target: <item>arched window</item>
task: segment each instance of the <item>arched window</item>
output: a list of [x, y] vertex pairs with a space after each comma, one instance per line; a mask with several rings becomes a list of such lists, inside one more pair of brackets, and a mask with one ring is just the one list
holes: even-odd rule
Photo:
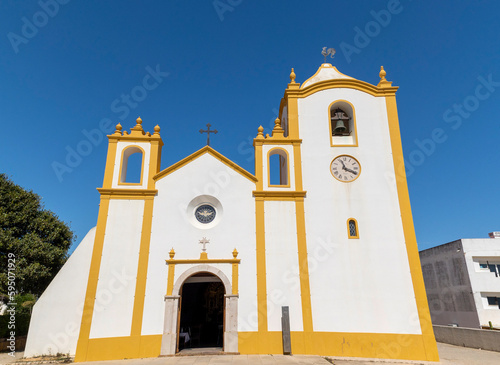
[[269, 178], [268, 185], [271, 186], [289, 187], [289, 174], [288, 159], [288, 155], [287, 151], [280, 148], [275, 148], [270, 150], [268, 154], [268, 172]]
[[120, 184], [142, 184], [142, 175], [144, 159], [144, 153], [143, 149], [137, 146], [132, 146], [124, 149], [123, 151], [121, 163]]
[[355, 239], [359, 238], [359, 234], [357, 222], [354, 218], [349, 218], [347, 222], [348, 236], [349, 239]]
[[357, 146], [357, 136], [355, 116], [354, 109], [351, 103], [343, 100], [338, 100], [329, 105], [329, 125], [331, 146]]

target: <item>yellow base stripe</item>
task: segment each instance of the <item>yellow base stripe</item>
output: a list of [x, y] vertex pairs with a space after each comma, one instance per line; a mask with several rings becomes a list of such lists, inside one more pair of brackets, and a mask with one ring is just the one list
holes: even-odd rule
[[[364, 333], [296, 332], [291, 331], [292, 354], [350, 357], [396, 359], [403, 360], [440, 361], [437, 356], [433, 356], [425, 351], [426, 342], [435, 340], [422, 335]], [[86, 361], [97, 361], [140, 358], [159, 357], [161, 349], [161, 335], [150, 335], [148, 336], [137, 336], [90, 339], [88, 345], [88, 355]], [[238, 332], [238, 350], [240, 354], [283, 354], [281, 332], [274, 331], [265, 333], [253, 332]], [[83, 361], [74, 359], [76, 362]]]
[[[90, 339], [88, 345], [88, 352], [86, 360], [83, 361], [95, 361], [112, 360], [137, 358], [156, 357], [160, 356], [162, 335], [151, 335], [149, 336], [137, 336]], [[82, 361], [75, 358], [75, 362], [79, 362]]]
[[[406, 360], [439, 361], [437, 354], [433, 356], [425, 351], [427, 337], [422, 335], [392, 334], [360, 333], [300, 332], [291, 332], [291, 342], [292, 354], [349, 357], [380, 358]], [[282, 354], [282, 339], [281, 332], [269, 332], [265, 333], [253, 332], [238, 332], [238, 349], [240, 354]]]

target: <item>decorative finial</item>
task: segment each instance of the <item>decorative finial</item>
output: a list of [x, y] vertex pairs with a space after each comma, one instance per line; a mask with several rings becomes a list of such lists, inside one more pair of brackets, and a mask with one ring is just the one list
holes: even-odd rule
[[297, 83], [295, 82], [296, 74], [294, 72], [294, 68], [291, 69], [290, 77], [291, 83]]
[[261, 125], [260, 127], [259, 125], [258, 132], [256, 139], [264, 139], [264, 135], [263, 133], [264, 129]]
[[116, 126], [115, 134], [120, 134], [121, 136], [121, 133], [122, 127], [120, 123], [119, 122]]
[[324, 56], [324, 63], [326, 63], [326, 59], [329, 54], [333, 59], [336, 52], [337, 51], [333, 48], [331, 48], [323, 47], [321, 54]]
[[159, 134], [160, 130], [159, 124], [158, 126], [157, 124], [154, 128], [154, 134], [157, 135]]
[[275, 138], [279, 138], [283, 137], [284, 133], [284, 131], [281, 126], [281, 120], [278, 118], [276, 118], [275, 121], [275, 125], [272, 132], [272, 137]]
[[381, 80], [379, 81], [383, 82], [381, 81], [386, 81], [385, 75], [386, 77], [386, 72], [383, 67], [382, 65], [380, 68], [379, 76]]
[[173, 259], [175, 255], [175, 252], [173, 248], [172, 247], [169, 253], [170, 259]]
[[276, 118], [274, 123], [275, 123], [274, 129], [272, 130], [276, 130], [281, 129], [281, 120], [278, 118]]
[[234, 259], [236, 259], [237, 255], [238, 255], [238, 251], [235, 249], [237, 248], [235, 248], [232, 253]]
[[142, 125], [142, 120], [139, 116], [136, 120], [136, 124], [135, 126], [131, 128], [131, 135], [135, 136], [146, 135], [146, 133], [143, 129], [141, 123]]

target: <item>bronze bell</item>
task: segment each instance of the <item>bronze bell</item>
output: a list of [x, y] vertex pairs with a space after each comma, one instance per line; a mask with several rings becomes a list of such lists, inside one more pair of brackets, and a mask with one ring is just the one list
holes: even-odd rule
[[335, 127], [332, 134], [335, 135], [341, 135], [349, 132], [347, 127], [346, 126], [346, 122], [348, 122], [350, 118], [346, 114], [342, 109], [338, 108], [332, 113], [331, 122], [332, 120], [332, 128], [334, 124], [335, 121]]
[[347, 130], [347, 128], [345, 126], [343, 121], [339, 119], [340, 120], [337, 120], [335, 129], [334, 130], [334, 134], [341, 134], [346, 132]]

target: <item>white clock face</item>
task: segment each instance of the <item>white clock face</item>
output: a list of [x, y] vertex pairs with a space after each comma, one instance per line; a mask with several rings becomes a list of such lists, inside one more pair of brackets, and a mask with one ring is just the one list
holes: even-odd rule
[[348, 155], [340, 155], [335, 158], [331, 163], [330, 170], [333, 176], [338, 180], [344, 182], [349, 182], [353, 181], [358, 178], [361, 171], [360, 163], [353, 157]]

